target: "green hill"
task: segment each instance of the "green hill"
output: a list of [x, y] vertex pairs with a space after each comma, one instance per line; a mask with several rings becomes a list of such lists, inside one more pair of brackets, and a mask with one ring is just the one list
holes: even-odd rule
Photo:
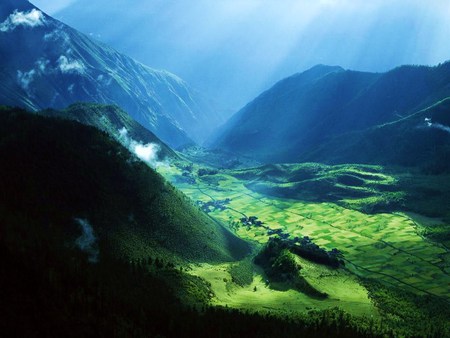
[[150, 256], [169, 257], [173, 260], [208, 261], [232, 260], [248, 253], [248, 245], [194, 207], [188, 199], [160, 176], [105, 133], [75, 122], [32, 115], [20, 110], [3, 108], [0, 115], [0, 152], [1, 156], [0, 181], [2, 215], [7, 219], [21, 217], [37, 226], [38, 231], [53, 233], [67, 233], [62, 239], [73, 243], [80, 233], [78, 218], [91, 224], [98, 239], [100, 259], [104, 250], [115, 252], [116, 256], [138, 259]]
[[301, 163], [299, 164], [272, 164], [256, 168], [228, 171], [233, 176], [245, 180], [245, 186], [251, 190], [262, 194], [279, 197], [314, 202], [332, 202], [343, 206], [357, 209], [366, 212], [383, 212], [395, 210], [399, 210], [404, 206], [406, 195], [404, 187], [400, 185], [398, 174], [384, 170], [382, 166], [353, 164], [335, 165], [327, 165], [319, 163]]
[[125, 127], [128, 132], [129, 137], [136, 141], [144, 144], [155, 143], [159, 146], [159, 157], [177, 158], [176, 153], [153, 133], [145, 128], [133, 119], [124, 111], [120, 107], [113, 105], [106, 105], [90, 103], [77, 103], [71, 105], [65, 109], [61, 110], [49, 109], [41, 111], [38, 114], [51, 117], [56, 117], [73, 120], [85, 124], [93, 126], [108, 133], [112, 136], [117, 138], [121, 129]]

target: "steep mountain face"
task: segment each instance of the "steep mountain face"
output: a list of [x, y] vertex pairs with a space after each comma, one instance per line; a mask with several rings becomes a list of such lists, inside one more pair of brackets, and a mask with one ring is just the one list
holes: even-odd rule
[[[73, 121], [44, 117], [27, 113], [19, 109], [0, 108], [0, 153], [2, 160], [0, 166], [0, 207], [4, 225], [15, 222], [51, 236], [57, 233], [63, 236], [61, 245], [78, 246], [93, 260], [102, 259], [103, 252], [128, 259], [145, 259], [150, 256], [168, 258], [172, 261], [228, 261], [246, 254], [249, 248], [245, 241], [240, 240], [218, 223], [199, 211], [191, 202], [158, 174], [105, 133]], [[80, 244], [83, 238], [77, 240], [82, 232], [85, 236], [85, 245]], [[32, 241], [33, 231], [23, 235]]]
[[23, 0], [17, 1], [7, 0], [0, 3], [0, 72], [2, 79], [0, 86], [0, 104], [21, 106], [33, 110], [49, 108], [61, 109], [75, 102], [90, 102], [116, 104], [125, 110], [137, 121], [174, 148], [197, 141], [201, 142], [221, 120], [210, 109], [206, 101], [178, 77], [165, 71], [154, 70], [145, 66], [105, 45], [97, 42], [43, 13], [27, 1]]
[[331, 137], [369, 128], [382, 124], [395, 121], [414, 113], [450, 95], [450, 62], [434, 67], [404, 66], [383, 74], [378, 74], [347, 71], [337, 67], [319, 66], [281, 81], [246, 106], [224, 125], [211, 141], [210, 146], [253, 157], [266, 162], [296, 162]]

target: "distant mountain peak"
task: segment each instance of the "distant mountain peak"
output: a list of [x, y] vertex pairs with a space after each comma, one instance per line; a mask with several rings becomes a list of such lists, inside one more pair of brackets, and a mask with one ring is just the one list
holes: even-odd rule
[[321, 64], [317, 64], [306, 71], [342, 71], [346, 70], [340, 66], [336, 66]]

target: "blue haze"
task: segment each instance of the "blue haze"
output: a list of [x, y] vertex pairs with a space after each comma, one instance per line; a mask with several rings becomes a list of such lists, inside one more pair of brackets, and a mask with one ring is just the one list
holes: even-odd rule
[[166, 69], [178, 75], [219, 103], [221, 107], [233, 112], [278, 80], [317, 64], [339, 65], [345, 68], [365, 71], [382, 72], [403, 64], [417, 64], [434, 65], [450, 59], [450, 45], [447, 40], [450, 35], [450, 2], [443, 0], [370, 0], [203, 0], [95, 0], [37, 0], [32, 2], [64, 22], [104, 42], [154, 68]]

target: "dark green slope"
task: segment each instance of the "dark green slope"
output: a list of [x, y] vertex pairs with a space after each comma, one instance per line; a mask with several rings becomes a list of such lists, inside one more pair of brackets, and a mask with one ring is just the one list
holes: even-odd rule
[[300, 157], [300, 161], [315, 161], [327, 163], [362, 163], [416, 167], [427, 173], [437, 174], [450, 171], [450, 98], [446, 98], [427, 108], [400, 120], [361, 131], [345, 134], [333, 138], [316, 149]]
[[365, 129], [406, 117], [450, 95], [450, 62], [435, 67], [413, 66], [403, 66], [383, 74], [367, 73], [348, 71], [334, 67], [318, 66], [310, 70], [281, 81], [250, 103], [234, 116], [217, 134], [210, 146], [255, 158], [267, 162], [297, 162], [304, 158], [305, 154], [335, 136]]
[[75, 122], [42, 117], [4, 108], [0, 115], [0, 185], [2, 214], [32, 220], [43, 226], [50, 235], [54, 230], [67, 232], [67, 240], [73, 244], [80, 231], [75, 219], [85, 219], [91, 224], [98, 239], [101, 257], [104, 250], [114, 252], [117, 256], [135, 259], [151, 256], [169, 257], [173, 260], [210, 261], [232, 260], [245, 254], [249, 250], [247, 245], [193, 206], [189, 200], [160, 176], [105, 133]]
[[175, 279], [183, 285], [184, 279], [190, 284], [201, 284], [209, 292], [203, 283], [177, 269], [166, 267], [153, 263], [149, 265], [115, 259], [106, 253], [97, 264], [91, 264], [58, 241], [58, 237], [35, 232], [33, 221], [18, 217], [3, 218], [17, 231], [16, 237], [1, 235], [0, 240], [0, 301], [3, 305], [0, 310], [0, 330], [3, 337], [181, 337], [208, 338], [212, 336], [231, 337], [293, 337], [380, 337], [393, 331], [372, 323], [368, 320], [355, 318], [337, 309], [320, 312], [312, 312], [297, 318], [282, 318], [276, 315], [243, 313], [239, 311], [205, 306], [201, 311], [180, 302], [172, 285], [167, 283], [167, 278]]
[[[1, 311], [0, 331], [4, 337], [208, 337], [215, 335], [227, 337], [270, 337], [325, 336], [336, 337], [361, 336], [374, 337], [390, 332], [363, 319], [353, 318], [339, 310], [311, 312], [306, 315], [287, 319], [272, 315], [251, 314], [233, 310], [205, 307], [201, 312], [179, 301], [181, 288], [204, 303], [212, 295], [207, 283], [196, 277], [186, 274], [177, 264], [188, 261], [218, 261], [229, 260], [247, 253], [248, 246], [201, 213], [151, 169], [132, 157], [129, 152], [105, 133], [77, 122], [34, 115], [19, 109], [1, 107], [0, 112], [0, 231], [0, 295]], [[93, 228], [99, 253], [97, 263], [89, 262], [88, 255], [76, 246], [82, 232], [74, 217], [86, 220]]]
[[72, 120], [95, 127], [106, 132], [112, 136], [117, 137], [120, 129], [125, 128], [128, 132], [129, 137], [138, 142], [145, 144], [150, 143], [157, 143], [160, 148], [159, 155], [162, 159], [166, 157], [173, 158], [177, 157], [175, 152], [155, 135], [131, 118], [127, 113], [117, 106], [113, 105], [107, 105], [88, 103], [77, 103], [71, 105], [65, 109], [61, 110], [49, 109], [38, 112], [44, 116], [64, 118]]

